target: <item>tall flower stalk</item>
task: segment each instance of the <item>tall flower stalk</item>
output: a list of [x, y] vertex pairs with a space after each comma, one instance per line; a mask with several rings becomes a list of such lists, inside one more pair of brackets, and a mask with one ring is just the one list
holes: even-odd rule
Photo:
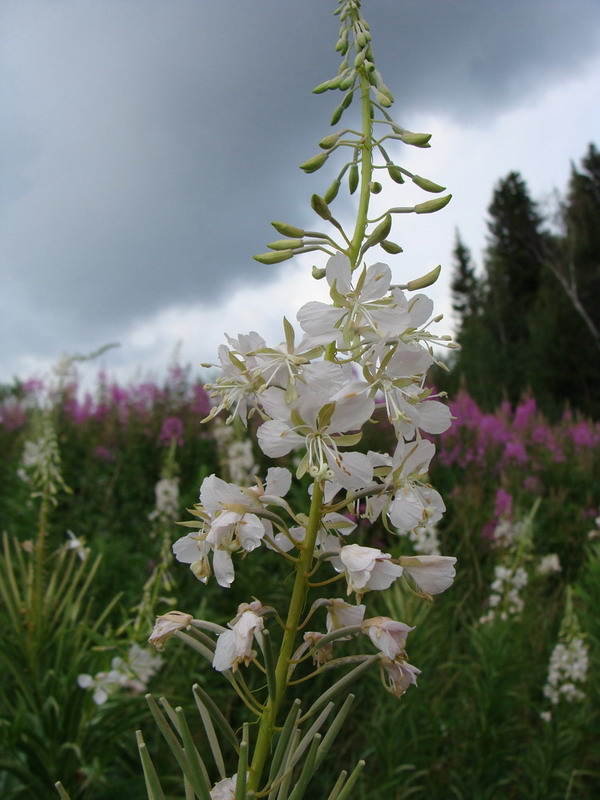
[[[375, 66], [370, 31], [358, 0], [339, 0], [340, 33], [336, 47], [343, 59], [337, 75], [314, 89], [316, 93], [341, 90], [343, 96], [331, 119], [335, 127], [356, 96], [360, 108], [360, 129], [339, 129], [320, 140], [320, 152], [300, 165], [309, 174], [344, 152], [351, 154], [323, 196], [312, 194], [311, 207], [328, 229], [311, 231], [281, 221], [272, 224], [282, 238], [269, 244], [269, 252], [255, 257], [260, 263], [277, 264], [305, 252], [325, 253], [326, 263], [313, 268], [313, 276], [329, 284], [331, 303], [311, 301], [297, 311], [301, 334], [284, 318], [282, 344], [272, 347], [256, 331], [230, 338], [219, 350], [220, 376], [207, 388], [215, 404], [207, 420], [223, 414], [227, 422], [246, 427], [250, 416], [258, 417], [257, 446], [269, 459], [296, 457], [295, 479], [308, 496], [300, 509], [286, 499], [294, 477], [281, 461], [251, 486], [232, 484], [212, 474], [203, 481], [188, 532], [173, 545], [174, 554], [205, 584], [213, 577], [223, 587], [229, 589], [244, 558], [268, 558], [293, 572], [288, 608], [277, 608], [255, 597], [240, 605], [227, 627], [177, 611], [159, 617], [150, 640], [161, 648], [172, 635], [182, 640], [220, 671], [249, 711], [249, 721], [237, 735], [201, 685], [193, 691], [211, 749], [214, 769], [201, 758], [183, 711], [148, 698], [152, 713], [183, 773], [186, 798], [270, 798], [300, 800], [340, 730], [353, 698], [347, 692], [368, 669], [379, 668], [384, 687], [398, 699], [415, 683], [421, 670], [409, 663], [406, 648], [411, 625], [367, 612], [368, 597], [401, 581], [426, 600], [451, 586], [456, 558], [438, 555], [398, 556], [353, 541], [356, 515], [373, 525], [379, 520], [393, 536], [438, 523], [444, 511], [444, 501], [428, 481], [428, 467], [436, 449], [421, 433], [440, 433], [451, 424], [448, 410], [425, 385], [425, 374], [435, 360], [433, 344], [452, 347], [450, 337], [433, 333], [433, 302], [419, 291], [437, 280], [439, 266], [420, 278], [395, 284], [389, 265], [365, 262], [365, 255], [376, 246], [395, 256], [402, 248], [389, 238], [395, 214], [436, 212], [450, 200], [443, 187], [396, 164], [387, 150], [391, 143], [429, 148], [429, 134], [410, 132], [393, 121], [388, 111], [394, 99]], [[383, 188], [376, 174], [400, 184], [410, 181], [435, 197], [413, 206], [395, 207], [374, 218], [370, 199]], [[364, 426], [374, 423], [377, 402], [383, 402], [397, 440], [390, 452], [357, 451]], [[344, 179], [351, 194], [359, 192], [354, 230], [346, 230], [330, 210]], [[337, 676], [307, 710], [293, 696], [297, 687], [323, 672]], [[160, 800], [164, 793], [141, 734], [137, 733], [149, 798]], [[349, 774], [343, 771], [328, 798], [348, 798], [362, 765]], [[321, 589], [341, 585], [340, 598]], [[235, 752], [223, 754], [224, 741]]]

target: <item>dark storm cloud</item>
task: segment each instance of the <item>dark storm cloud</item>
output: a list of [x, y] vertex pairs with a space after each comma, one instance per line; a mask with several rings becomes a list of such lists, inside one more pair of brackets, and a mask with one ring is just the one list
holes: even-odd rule
[[[270, 270], [255, 266], [249, 253], [265, 250], [270, 218], [304, 222], [307, 197], [327, 184], [300, 174], [296, 165], [315, 151], [315, 142], [324, 134], [335, 99], [332, 94], [314, 97], [310, 88], [337, 71], [338, 59], [333, 49], [338, 23], [331, 15], [333, 0], [73, 0], [9, 0], [3, 4], [2, 129], [0, 136], [4, 178], [2, 201], [2, 340], [7, 348], [30, 349], [40, 355], [85, 348], [114, 338], [130, 323], [175, 302], [218, 302], [224, 290], [237, 283], [269, 280]], [[592, 0], [373, 0], [363, 5], [373, 31], [375, 53], [382, 73], [397, 97], [397, 118], [418, 125], [418, 110], [483, 122], [511, 105], [521, 103], [592, 56], [598, 47], [600, 4]]]

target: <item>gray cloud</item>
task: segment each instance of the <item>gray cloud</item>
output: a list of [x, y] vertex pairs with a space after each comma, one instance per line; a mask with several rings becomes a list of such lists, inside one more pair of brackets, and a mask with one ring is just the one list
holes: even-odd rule
[[[336, 72], [339, 60], [333, 50], [338, 22], [326, 12], [336, 5], [318, 0], [103, 0], [102, 4], [88, 0], [10, 0], [3, 5], [3, 119], [0, 146], [5, 164], [1, 227], [4, 289], [0, 303], [2, 338], [10, 347], [48, 355], [63, 349], [83, 349], [115, 338], [115, 332], [171, 303], [217, 302], [231, 283], [269, 281], [270, 269], [256, 267], [249, 254], [264, 250], [273, 218], [303, 221], [308, 195], [327, 184], [300, 174], [296, 165], [315, 151], [315, 142], [324, 134], [335, 99], [331, 93], [315, 98], [310, 88]], [[600, 5], [594, 0], [402, 0], [373, 0], [364, 4], [380, 69], [398, 99], [396, 117], [418, 125], [418, 111], [435, 111], [479, 125], [512, 105], [522, 103], [555, 80], [579, 67], [599, 49]]]

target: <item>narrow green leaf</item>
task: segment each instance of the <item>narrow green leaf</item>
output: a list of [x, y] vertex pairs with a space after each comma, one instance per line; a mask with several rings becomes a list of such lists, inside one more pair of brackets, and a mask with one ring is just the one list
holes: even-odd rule
[[365, 765], [365, 761], [361, 760], [357, 764], [343, 788], [337, 796], [336, 800], [348, 800], [351, 791]]
[[289, 797], [289, 800], [301, 800], [315, 771], [316, 758], [318, 749], [322, 739], [321, 735], [317, 733], [312, 740], [310, 748], [301, 772], [296, 784], [292, 792]]
[[216, 724], [237, 753], [239, 752], [239, 743], [235, 734], [225, 717], [208, 693], [196, 683], [192, 688], [199, 710], [201, 704], [206, 708], [211, 718]]
[[[55, 783], [55, 786], [61, 799], [62, 800], [71, 800], [70, 796], [69, 795], [64, 788], [61, 782], [59, 781]], [[149, 799], [153, 800], [153, 798]]]
[[235, 800], [246, 800], [246, 787], [247, 781], [249, 741], [248, 723], [244, 723], [243, 727], [242, 740], [239, 751], [236, 783]]
[[202, 759], [199, 754], [194, 742], [183, 709], [178, 706], [175, 710], [177, 719], [179, 732], [181, 736], [188, 762], [190, 766], [190, 772], [185, 775], [191, 783], [194, 790], [203, 800], [210, 800], [210, 795], [211, 783], [206, 768]]
[[140, 758], [142, 765], [149, 800], [165, 800], [163, 791], [155, 768], [143, 738], [142, 732], [138, 729], [136, 736]]
[[318, 749], [316, 765], [318, 768], [324, 759], [338, 734], [348, 715], [354, 699], [356, 695], [349, 694], [331, 724]]
[[279, 768], [283, 760], [290, 737], [300, 713], [301, 700], [295, 699], [287, 716], [277, 742], [271, 762], [268, 785], [271, 785], [278, 776]]

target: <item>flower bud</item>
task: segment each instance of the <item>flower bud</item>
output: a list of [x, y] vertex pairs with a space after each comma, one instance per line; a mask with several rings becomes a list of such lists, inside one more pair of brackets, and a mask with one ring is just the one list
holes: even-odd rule
[[352, 87], [354, 83], [356, 76], [354, 70], [351, 70], [349, 74], [342, 80], [339, 87], [341, 91], [345, 91]]
[[441, 271], [441, 265], [438, 266], [425, 275], [407, 283], [406, 287], [408, 291], [414, 291], [426, 288], [434, 283], [438, 278]]
[[375, 98], [380, 105], [385, 108], [389, 108], [392, 104], [393, 100], [388, 99], [390, 98], [377, 89], [374, 89]]
[[289, 259], [294, 255], [292, 250], [282, 250], [284, 251], [271, 252], [255, 255], [253, 255], [253, 258], [260, 263], [270, 265], [282, 262]]
[[322, 149], [327, 150], [331, 149], [337, 142], [340, 137], [340, 132], [335, 132], [326, 136], [320, 140], [319, 145]]
[[323, 268], [319, 268], [313, 265], [312, 270], [312, 277], [316, 279], [317, 280], [324, 278], [326, 274], [326, 270]]
[[418, 214], [431, 213], [441, 209], [448, 204], [452, 196], [451, 194], [438, 198], [437, 198], [415, 205], [414, 212]]
[[335, 179], [332, 183], [327, 190], [324, 195], [324, 199], [326, 203], [330, 203], [334, 200], [338, 193], [340, 187], [340, 183], [339, 179]]
[[419, 147], [429, 147], [429, 141], [431, 137], [431, 134], [423, 133], [413, 133], [409, 131], [402, 131], [400, 134], [400, 138], [404, 143]]
[[357, 164], [352, 164], [349, 171], [349, 176], [348, 180], [349, 184], [349, 191], [352, 195], [356, 190], [358, 186], [359, 178], [359, 172]]
[[391, 179], [395, 182], [399, 184], [405, 183], [403, 174], [399, 167], [392, 164], [388, 164], [387, 169], [389, 175]]
[[376, 245], [385, 240], [391, 229], [392, 219], [389, 213], [385, 217], [367, 238], [366, 243], [369, 247]]
[[385, 239], [379, 243], [383, 250], [388, 253], [394, 255], [403, 252], [403, 248], [397, 244], [389, 240]]
[[324, 92], [332, 88], [330, 79], [328, 80], [318, 85], [318, 86], [313, 89], [313, 93], [319, 94]]
[[311, 173], [316, 171], [324, 164], [328, 157], [328, 153], [319, 153], [300, 165], [300, 169], [301, 169], [307, 173]]
[[327, 204], [324, 199], [314, 193], [311, 198], [311, 206], [316, 213], [325, 220], [331, 220], [332, 215]]
[[283, 235], [296, 238], [300, 238], [305, 236], [305, 231], [295, 226], [290, 225], [290, 224], [278, 221], [274, 221], [271, 223], [275, 230]]
[[291, 249], [295, 249], [303, 246], [303, 239], [298, 238], [296, 239], [280, 239], [267, 244], [268, 247], [273, 250], [280, 251]]
[[426, 191], [434, 193], [438, 193], [444, 191], [446, 187], [441, 186], [426, 178], [422, 177], [418, 175], [413, 175], [412, 180], [417, 186]]
[[337, 106], [332, 115], [329, 123], [333, 126], [339, 121], [342, 115], [345, 107], [341, 104]]
[[382, 190], [382, 184], [376, 181], [371, 181], [369, 185], [369, 189], [372, 194], [379, 194]]

